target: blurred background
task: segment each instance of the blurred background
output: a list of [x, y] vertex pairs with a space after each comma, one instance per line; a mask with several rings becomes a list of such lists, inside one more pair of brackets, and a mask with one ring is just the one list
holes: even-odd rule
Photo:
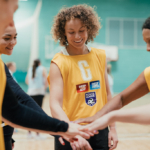
[[[150, 16], [150, 0], [19, 0], [19, 8], [15, 14], [15, 19], [14, 19], [16, 26], [18, 35], [17, 40], [18, 42], [14, 49], [12, 56], [1, 56], [5, 63], [12, 61], [16, 63], [16, 67], [17, 69], [14, 75], [15, 78], [21, 87], [27, 92], [27, 86], [25, 83], [25, 79], [27, 72], [28, 68], [32, 65], [34, 59], [39, 58], [43, 66], [49, 71], [50, 62], [55, 53], [59, 52], [61, 48], [58, 43], [54, 42], [50, 33], [51, 27], [53, 23], [53, 18], [59, 11], [63, 6], [70, 6], [80, 4], [87, 4], [91, 6], [95, 6], [97, 12], [100, 18], [102, 27], [98, 35], [93, 43], [89, 43], [89, 46], [104, 49], [106, 50], [108, 65], [111, 69], [110, 73], [113, 81], [113, 93], [119, 93], [131, 84], [146, 67], [150, 66], [150, 54], [146, 50], [146, 45], [142, 38], [142, 25], [145, 19]], [[150, 149], [150, 140], [149, 136], [150, 128], [136, 125], [137, 129], [134, 134], [135, 129], [134, 125], [127, 125], [119, 124], [118, 133], [119, 131], [119, 137], [122, 139], [128, 138], [127, 142], [122, 140], [120, 147], [117, 149], [133, 149], [146, 150]], [[28, 146], [29, 141], [25, 140], [25, 131], [19, 130], [20, 134], [17, 133], [14, 135], [18, 141], [19, 145], [14, 148], [17, 150], [27, 148], [32, 150], [36, 149], [45, 150], [49, 149], [53, 149], [53, 141], [50, 148], [46, 143], [42, 143], [41, 148], [39, 148], [39, 142], [35, 143], [31, 142]], [[142, 99], [142, 104], [140, 100], [126, 107], [125, 109], [149, 103], [150, 95], [148, 95]], [[44, 100], [43, 109], [50, 115], [48, 100], [48, 94]], [[53, 138], [48, 135], [48, 141], [41, 141], [49, 143]], [[142, 137], [137, 140], [133, 141], [132, 142], [132, 137]], [[139, 147], [142, 145], [146, 145], [146, 147]], [[24, 144], [20, 142], [23, 140]], [[43, 146], [47, 146], [44, 149]], [[136, 141], [136, 145], [134, 142]], [[141, 143], [139, 142], [144, 141]], [[125, 145], [123, 144], [128, 143]]]
[[[101, 19], [102, 28], [101, 29], [98, 36], [95, 39], [95, 44], [97, 44], [109, 46], [115, 46], [115, 48], [113, 47], [113, 61], [111, 62], [112, 68], [111, 73], [114, 79], [114, 92], [117, 93], [123, 90], [132, 83], [139, 74], [141, 72], [148, 66], [150, 65], [149, 56], [148, 52], [146, 52], [146, 45], [142, 39], [142, 30], [141, 30], [143, 22], [150, 14], [150, 1], [146, 0], [80, 0], [55, 0], [57, 1], [51, 0], [24, 0], [20, 0], [19, 4], [19, 8], [15, 14], [15, 23], [17, 28], [18, 36], [18, 42], [14, 49], [12, 56], [3, 56], [4, 62], [12, 61], [16, 62], [17, 68], [15, 75], [16, 79], [26, 92], [26, 85], [24, 84], [26, 73], [28, 68], [32, 63], [34, 58], [40, 58], [41, 62], [48, 70], [50, 65], [50, 62], [54, 54], [58, 52], [60, 49], [59, 45], [54, 42], [50, 34], [50, 30], [53, 23], [53, 18], [59, 11], [63, 6], [70, 6], [84, 3], [92, 6], [96, 6], [96, 11]], [[112, 55], [111, 47], [109, 51]], [[91, 45], [94, 46], [94, 43]]]

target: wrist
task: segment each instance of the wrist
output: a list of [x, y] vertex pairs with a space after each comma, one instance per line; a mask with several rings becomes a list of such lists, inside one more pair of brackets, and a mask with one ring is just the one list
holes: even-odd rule
[[110, 116], [108, 118], [110, 126], [109, 124], [110, 131], [111, 130], [115, 130], [116, 128], [116, 124], [114, 123], [115, 121], [115, 111], [111, 112], [107, 115]]
[[116, 130], [116, 126], [112, 125], [114, 126], [109, 126], [109, 129], [112, 130]]

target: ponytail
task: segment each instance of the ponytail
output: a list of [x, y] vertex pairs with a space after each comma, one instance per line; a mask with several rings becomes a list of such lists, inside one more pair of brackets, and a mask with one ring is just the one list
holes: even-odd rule
[[32, 72], [32, 78], [36, 77], [35, 76], [35, 73], [36, 69], [39, 65], [40, 64], [40, 60], [39, 59], [35, 59], [37, 60], [34, 60]]

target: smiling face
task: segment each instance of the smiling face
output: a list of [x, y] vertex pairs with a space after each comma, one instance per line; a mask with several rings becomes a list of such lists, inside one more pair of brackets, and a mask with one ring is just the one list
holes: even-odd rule
[[15, 26], [8, 26], [5, 30], [3, 36], [2, 34], [2, 38], [0, 40], [0, 54], [2, 54], [11, 55], [13, 51], [14, 46], [17, 44], [17, 40], [16, 39], [17, 35]]
[[147, 46], [147, 51], [149, 51], [150, 53], [150, 29], [143, 29], [142, 35], [143, 33], [143, 40], [146, 42]]
[[72, 19], [66, 22], [65, 29], [65, 36], [67, 37], [68, 45], [74, 48], [79, 49], [84, 47], [88, 37], [88, 32], [86, 26], [82, 23], [80, 19], [76, 18], [74, 19]]
[[3, 33], [5, 28], [9, 25], [13, 23], [13, 15], [16, 10], [18, 7], [18, 0], [0, 0], [0, 37], [1, 37]]

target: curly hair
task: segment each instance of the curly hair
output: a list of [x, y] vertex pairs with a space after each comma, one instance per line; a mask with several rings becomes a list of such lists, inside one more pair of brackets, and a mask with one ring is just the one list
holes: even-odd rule
[[150, 29], [150, 17], [148, 17], [145, 21], [142, 27], [142, 31], [144, 29]]
[[68, 44], [67, 39], [65, 35], [65, 27], [66, 21], [68, 21], [75, 18], [79, 18], [82, 22], [87, 28], [88, 32], [88, 38], [86, 42], [86, 44], [91, 41], [93, 41], [96, 36], [98, 33], [101, 26], [99, 21], [100, 19], [95, 11], [92, 7], [85, 4], [81, 4], [83, 5], [75, 5], [71, 7], [66, 7], [61, 9], [59, 13], [54, 17], [54, 23], [51, 30], [52, 36], [57, 43], [58, 40], [61, 46], [66, 46]]

